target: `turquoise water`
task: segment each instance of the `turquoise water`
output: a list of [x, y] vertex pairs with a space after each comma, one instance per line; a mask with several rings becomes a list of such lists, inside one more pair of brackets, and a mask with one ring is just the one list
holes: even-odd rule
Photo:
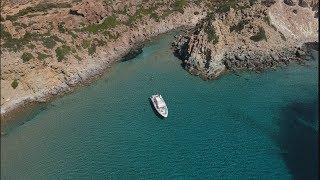
[[[246, 178], [273, 179], [316, 179], [318, 164], [317, 144], [318, 128], [318, 74], [317, 61], [312, 61], [308, 67], [293, 65], [287, 68], [260, 74], [250, 73], [242, 73], [238, 76], [232, 74], [226, 75], [215, 81], [203, 81], [199, 78], [190, 75], [180, 67], [180, 61], [171, 54], [170, 45], [173, 39], [172, 33], [158, 37], [143, 49], [144, 52], [134, 59], [114, 66], [108, 76], [88, 87], [82, 88], [76, 92], [53, 101], [22, 125], [13, 129], [5, 136], [1, 136], [1, 179], [103, 179], [107, 178], [124, 179], [148, 179], [152, 178], [181, 179], [197, 178], [204, 179], [233, 179]], [[169, 110], [169, 118], [161, 119], [155, 115], [148, 100], [149, 96], [157, 92], [161, 93], [166, 100]]]

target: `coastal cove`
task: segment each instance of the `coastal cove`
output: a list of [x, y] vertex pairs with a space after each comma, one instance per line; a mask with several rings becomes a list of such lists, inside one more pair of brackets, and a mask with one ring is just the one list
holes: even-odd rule
[[[214, 178], [239, 178], [243, 177], [277, 179], [303, 178], [308, 179], [317, 179], [318, 160], [318, 126], [319, 116], [317, 112], [318, 106], [318, 59], [309, 61], [303, 66], [293, 64], [283, 69], [271, 70], [258, 74], [251, 72], [242, 72], [237, 75], [229, 73], [213, 81], [203, 81], [199, 77], [191, 75], [181, 67], [181, 61], [174, 56], [170, 47], [175, 31], [158, 37], [147, 44], [136, 58], [113, 65], [107, 75], [89, 86], [80, 88], [74, 92], [41, 106], [36, 106], [30, 116], [21, 119], [22, 125], [9, 127], [6, 135], [1, 137], [1, 179], [78, 179], [101, 178]], [[169, 108], [169, 118], [159, 119], [154, 113], [148, 101], [148, 97], [157, 92], [162, 94]]]

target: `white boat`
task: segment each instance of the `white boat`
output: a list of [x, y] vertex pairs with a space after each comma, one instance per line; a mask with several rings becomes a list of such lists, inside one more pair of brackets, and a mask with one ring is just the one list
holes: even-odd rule
[[156, 95], [152, 95], [150, 98], [154, 107], [159, 114], [164, 117], [167, 117], [168, 115], [168, 109], [164, 100], [161, 95], [157, 94]]

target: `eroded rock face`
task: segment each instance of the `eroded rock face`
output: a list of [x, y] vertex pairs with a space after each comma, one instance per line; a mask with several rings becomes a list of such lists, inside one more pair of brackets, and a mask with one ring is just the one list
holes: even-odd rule
[[295, 2], [292, 0], [283, 0], [283, 2], [287, 5], [291, 6], [295, 6]]
[[183, 59], [182, 66], [192, 74], [196, 75], [200, 75], [204, 79], [212, 79], [216, 78], [225, 71], [225, 66], [221, 60], [221, 56], [223, 55], [224, 51], [224, 45], [220, 43], [219, 45], [213, 46], [209, 43], [208, 36], [205, 31], [205, 28], [212, 25], [210, 21], [203, 21], [198, 24], [195, 30], [191, 31], [190, 36], [179, 36], [176, 42], [173, 43], [175, 51], [175, 55], [179, 57], [182, 61]]
[[81, 4], [76, 5], [70, 9], [70, 14], [74, 15], [78, 15], [83, 17], [87, 19], [90, 22], [95, 23], [99, 22], [102, 18], [106, 16], [111, 15], [112, 11], [112, 10], [105, 6], [102, 1], [96, 1], [86, 0], [80, 3]]
[[302, 7], [308, 7], [308, 5], [306, 1], [304, 0], [299, 0], [298, 5]]

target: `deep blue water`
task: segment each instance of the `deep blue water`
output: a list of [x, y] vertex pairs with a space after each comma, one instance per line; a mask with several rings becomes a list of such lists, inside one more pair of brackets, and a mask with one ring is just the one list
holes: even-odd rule
[[[213, 81], [203, 81], [197, 77], [190, 75], [181, 68], [179, 60], [173, 56], [169, 46], [173, 39], [172, 33], [159, 37], [147, 45], [139, 56], [132, 60], [120, 63], [114, 66], [109, 74], [89, 87], [82, 88], [76, 92], [53, 101], [22, 125], [13, 129], [5, 136], [1, 136], [1, 179], [103, 179], [107, 178], [124, 179], [148, 179], [152, 178], [179, 179], [199, 178], [204, 179], [236, 179], [247, 178], [270, 179], [317, 179], [318, 139], [318, 73], [317, 61], [310, 62], [308, 66], [292, 65], [286, 68], [260, 74], [244, 72], [238, 76], [230, 74]], [[155, 92], [161, 93], [167, 103], [169, 110], [169, 118], [161, 119], [155, 115], [147, 98]]]

